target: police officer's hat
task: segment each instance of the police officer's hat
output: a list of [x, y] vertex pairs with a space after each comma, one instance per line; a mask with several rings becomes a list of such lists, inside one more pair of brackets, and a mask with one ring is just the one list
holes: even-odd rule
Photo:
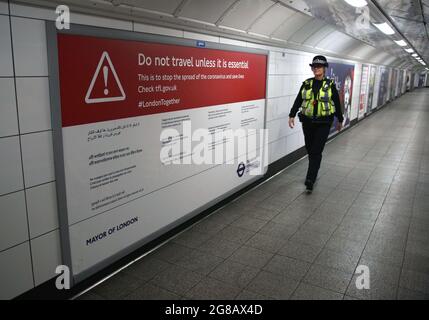
[[328, 63], [326, 57], [319, 55], [314, 57], [312, 63], [308, 65], [310, 65], [312, 67], [316, 65], [323, 65], [324, 67], [328, 67]]

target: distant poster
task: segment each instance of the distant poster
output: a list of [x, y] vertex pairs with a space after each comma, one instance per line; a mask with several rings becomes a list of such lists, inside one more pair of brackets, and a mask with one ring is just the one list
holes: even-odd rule
[[[350, 125], [351, 117], [351, 107], [354, 76], [354, 65], [350, 64], [338, 63], [330, 63], [327, 72], [327, 77], [334, 80], [340, 97], [340, 102], [343, 107], [344, 123], [343, 121], [344, 127], [348, 127]], [[335, 118], [331, 131], [330, 135], [334, 134], [336, 125], [338, 120]]]
[[369, 77], [368, 96], [367, 108], [366, 113], [369, 114], [372, 112], [373, 104], [374, 93], [375, 87], [376, 67], [377, 66], [371, 66], [370, 71]]
[[388, 85], [389, 79], [388, 77], [389, 73], [387, 68], [385, 67], [380, 67], [379, 72], [380, 73], [379, 92], [377, 103], [377, 108], [381, 107], [382, 106], [387, 102], [388, 96]]
[[419, 78], [418, 87], [423, 87], [425, 84], [426, 74], [424, 73], [422, 74], [420, 74]]
[[394, 70], [392, 69], [390, 73], [391, 77], [390, 86], [390, 91], [389, 100], [394, 100], [396, 96], [395, 91], [396, 93], [396, 87], [397, 77], [396, 70]]
[[365, 114], [367, 106], [368, 86], [369, 70], [369, 66], [367, 65], [362, 65], [362, 72], [360, 90], [359, 102], [358, 119], [359, 120], [363, 118]]

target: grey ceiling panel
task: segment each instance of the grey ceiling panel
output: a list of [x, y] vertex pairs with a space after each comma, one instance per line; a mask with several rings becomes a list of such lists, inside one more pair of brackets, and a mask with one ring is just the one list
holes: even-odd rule
[[270, 0], [241, 0], [227, 14], [219, 24], [219, 25], [236, 29], [241, 30], [247, 30], [253, 23], [259, 17], [267, 10], [274, 5], [274, 2]]
[[248, 31], [259, 34], [268, 35], [272, 34], [280, 25], [296, 12], [295, 10], [289, 9], [284, 6], [279, 4], [276, 4], [271, 7], [258, 19], [254, 23]]
[[183, 9], [178, 16], [206, 22], [213, 24], [217, 22], [220, 17], [224, 14], [227, 9], [233, 5], [236, 0], [192, 0], [187, 2]]
[[116, 4], [124, 4], [132, 6], [143, 9], [155, 11], [170, 14], [172, 15], [175, 11], [181, 4], [182, 0], [118, 0], [113, 2]]
[[300, 29], [307, 23], [313, 19], [312, 17], [306, 15], [299, 12], [298, 12], [293, 15], [287, 20], [274, 32], [273, 31], [272, 37], [284, 40], [288, 40], [290, 38]]
[[313, 35], [325, 25], [325, 23], [324, 22], [317, 19], [313, 19], [304, 25], [293, 34], [289, 39], [290, 41], [301, 44], [311, 36]]
[[318, 42], [325, 38], [331, 33], [336, 30], [331, 26], [326, 24], [325, 25], [306, 39], [303, 44], [305, 45], [312, 46], [314, 47]]

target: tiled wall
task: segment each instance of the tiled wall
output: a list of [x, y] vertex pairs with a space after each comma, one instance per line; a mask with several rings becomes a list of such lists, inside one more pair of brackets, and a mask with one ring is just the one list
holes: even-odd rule
[[54, 276], [55, 267], [61, 263], [57, 211], [49, 98], [46, 42], [44, 21], [7, 15], [10, 7], [3, 1], [0, 6], [0, 178], [0, 299], [12, 298], [48, 280]]
[[[44, 20], [55, 20], [54, 11], [40, 8], [33, 8], [10, 3], [10, 15], [8, 2], [0, 0], [0, 215], [0, 299], [12, 298], [54, 277], [55, 267], [61, 263], [58, 223], [50, 114], [46, 42]], [[111, 28], [181, 37], [249, 47], [262, 48], [270, 51], [267, 109], [267, 126], [269, 130], [270, 154], [271, 163], [303, 146], [304, 141], [300, 124], [297, 120], [295, 129], [290, 129], [287, 124], [288, 114], [303, 80], [311, 76], [308, 64], [313, 55], [301, 52], [257, 45], [252, 43], [123, 21], [77, 14], [72, 14], [72, 23], [76, 23]], [[355, 77], [356, 83], [360, 82], [360, 77]]]

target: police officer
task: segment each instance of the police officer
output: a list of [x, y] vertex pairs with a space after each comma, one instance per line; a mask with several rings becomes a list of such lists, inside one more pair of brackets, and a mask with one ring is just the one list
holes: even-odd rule
[[311, 193], [319, 170], [322, 157], [322, 153], [329, 134], [335, 116], [338, 120], [336, 129], [340, 132], [344, 120], [338, 92], [335, 85], [334, 81], [325, 77], [326, 68], [329, 66], [326, 57], [322, 56], [315, 56], [310, 66], [314, 74], [314, 78], [307, 79], [303, 83], [289, 115], [289, 126], [294, 129], [295, 121], [295, 117], [300, 107], [299, 119], [302, 124], [305, 140], [305, 146], [308, 154], [309, 164], [305, 184], [308, 192]]

